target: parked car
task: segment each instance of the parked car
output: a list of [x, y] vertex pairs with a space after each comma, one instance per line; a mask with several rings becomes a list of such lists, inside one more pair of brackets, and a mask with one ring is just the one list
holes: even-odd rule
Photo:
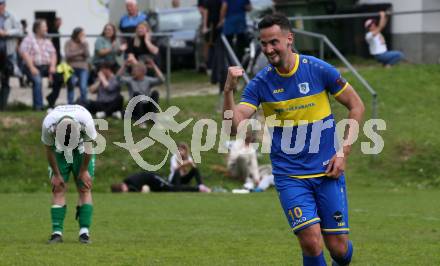
[[[150, 14], [149, 22], [152, 28], [154, 33], [163, 33], [171, 35], [169, 41], [171, 52], [171, 66], [173, 69], [185, 67], [194, 67], [198, 66], [197, 60], [198, 60], [199, 47], [198, 34], [202, 20], [200, 13], [196, 7], [184, 7], [186, 8], [159, 9]], [[163, 36], [158, 36], [156, 39], [160, 52], [162, 68], [166, 68], [166, 55], [168, 38]]]

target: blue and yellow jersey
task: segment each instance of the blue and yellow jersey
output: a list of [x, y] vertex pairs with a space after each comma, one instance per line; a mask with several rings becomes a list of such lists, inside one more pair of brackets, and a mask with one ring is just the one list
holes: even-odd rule
[[279, 73], [277, 69], [271, 65], [267, 66], [257, 74], [244, 90], [240, 104], [246, 105], [256, 109], [261, 104], [267, 121], [274, 117], [282, 123], [268, 125], [272, 135], [271, 158], [274, 175], [287, 175], [298, 178], [310, 178], [324, 176], [327, 165], [332, 156], [336, 153], [335, 142], [335, 125], [329, 101], [328, 94], [332, 94], [335, 98], [347, 88], [348, 84], [334, 67], [327, 63], [312, 56], [296, 55], [296, 61], [295, 66], [290, 73], [285, 74]]

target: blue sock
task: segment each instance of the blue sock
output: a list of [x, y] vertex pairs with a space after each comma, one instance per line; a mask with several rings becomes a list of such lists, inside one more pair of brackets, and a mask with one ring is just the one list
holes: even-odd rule
[[321, 254], [317, 256], [307, 256], [303, 254], [303, 265], [306, 266], [324, 266], [328, 265], [326, 264], [323, 252], [321, 252]]
[[348, 246], [346, 254], [341, 258], [336, 258], [332, 256], [333, 260], [340, 266], [342, 266], [349, 265], [351, 261], [353, 253], [353, 246], [351, 241], [349, 239], [348, 244]]

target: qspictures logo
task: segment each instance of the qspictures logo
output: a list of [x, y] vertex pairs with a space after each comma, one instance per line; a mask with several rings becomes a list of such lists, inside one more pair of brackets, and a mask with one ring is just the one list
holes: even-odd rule
[[[228, 148], [226, 144], [231, 142], [232, 122], [233, 112], [229, 110], [224, 112], [224, 119], [220, 123], [212, 119], [199, 119], [189, 118], [179, 123], [176, 118], [180, 111], [179, 107], [171, 106], [164, 110], [151, 98], [142, 94], [131, 99], [125, 111], [124, 120], [124, 134], [125, 142], [114, 142], [113, 144], [128, 152], [135, 162], [146, 171], [155, 171], [163, 167], [171, 154], [176, 155], [178, 160], [182, 160], [175, 140], [171, 137], [171, 133], [178, 134], [192, 125], [192, 132], [190, 142], [191, 154], [195, 163], [202, 163], [202, 153], [214, 150], [218, 153], [228, 154]], [[297, 154], [301, 152], [318, 153], [320, 146], [318, 141], [313, 141], [314, 145], [305, 145], [308, 136], [313, 136], [314, 139], [319, 140], [325, 130], [336, 130], [333, 144], [336, 151], [340, 150], [341, 145], [353, 145], [358, 139], [361, 127], [355, 120], [343, 119], [337, 123], [332, 119], [325, 121], [281, 121], [276, 119], [276, 114], [265, 118], [264, 124], [256, 119], [243, 120], [238, 126], [236, 139], [244, 140], [248, 130], [263, 132], [261, 143], [251, 143], [252, 147], [257, 151], [263, 154], [269, 154], [271, 150], [271, 144], [274, 128], [278, 127], [282, 129], [281, 146], [282, 152], [289, 154]], [[384, 149], [384, 139], [377, 133], [386, 129], [386, 122], [381, 119], [370, 119], [363, 124], [362, 130], [368, 141], [361, 142], [361, 150], [363, 154], [378, 154]], [[147, 161], [141, 156], [141, 152], [148, 151], [153, 145], [161, 145], [166, 152], [159, 163], [152, 163]], [[105, 150], [107, 143], [105, 138], [99, 133], [94, 142], [84, 143], [86, 153], [100, 154]], [[138, 120], [133, 123], [133, 112], [136, 105], [142, 102], [151, 102], [159, 111], [147, 113]], [[153, 122], [146, 136], [139, 141], [134, 142], [132, 127], [144, 123], [149, 120]], [[88, 133], [75, 130], [70, 133], [70, 144], [64, 146], [60, 142], [62, 152], [70, 155], [72, 150], [76, 148], [82, 133]], [[103, 119], [93, 119], [98, 130], [108, 130], [108, 122]], [[341, 139], [348, 124], [352, 129], [352, 134], [346, 139]], [[56, 134], [62, 134], [61, 139], [66, 135], [65, 127], [56, 130]], [[293, 135], [293, 127], [288, 125], [297, 125], [296, 135]]]

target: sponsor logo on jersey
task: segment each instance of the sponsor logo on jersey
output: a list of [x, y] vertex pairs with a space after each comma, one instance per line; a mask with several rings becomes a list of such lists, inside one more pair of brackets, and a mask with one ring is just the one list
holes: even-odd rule
[[294, 227], [307, 221], [307, 218], [306, 217], [302, 217], [298, 219], [296, 219], [294, 220], [292, 226], [293, 227]]
[[281, 88], [273, 90], [273, 94], [283, 93], [284, 92], [284, 88]]

